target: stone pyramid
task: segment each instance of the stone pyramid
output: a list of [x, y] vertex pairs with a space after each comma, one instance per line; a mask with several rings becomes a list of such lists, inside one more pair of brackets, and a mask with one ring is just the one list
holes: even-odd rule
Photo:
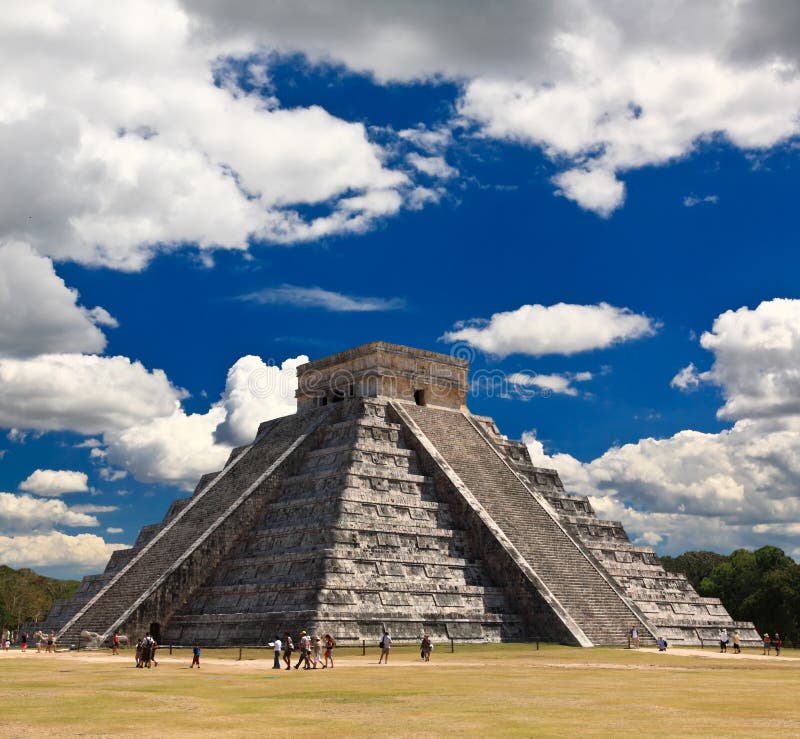
[[103, 574], [85, 578], [74, 599], [56, 603], [45, 626], [57, 629], [60, 642], [75, 642], [84, 630], [108, 637], [115, 630], [135, 636], [150, 630], [161, 643], [264, 644], [276, 633], [306, 629], [334, 634], [339, 641], [377, 640], [385, 627], [398, 639], [417, 640], [422, 633], [464, 641], [496, 641], [540, 638], [584, 646], [626, 643], [628, 629], [635, 623], [646, 640], [662, 634], [674, 644], [692, 644], [715, 639], [718, 627], [739, 628], [747, 641], [759, 639], [752, 624], [735, 624], [718, 600], [699, 597], [684, 577], [665, 572], [652, 549], [631, 544], [620, 523], [597, 519], [588, 499], [566, 493], [556, 471], [533, 467], [524, 445], [502, 437], [491, 419], [470, 414], [466, 407], [468, 362], [449, 356], [375, 341], [298, 367], [297, 414], [263, 423], [252, 444], [234, 450], [223, 470], [202, 477], [192, 497], [174, 502], [161, 523], [143, 527], [133, 548], [114, 552]]

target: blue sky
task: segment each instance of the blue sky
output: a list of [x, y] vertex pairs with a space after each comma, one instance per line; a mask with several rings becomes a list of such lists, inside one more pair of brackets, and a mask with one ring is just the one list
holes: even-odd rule
[[800, 301], [796, 205], [800, 103], [799, 48], [784, 32], [795, 12], [790, 3], [766, 15], [754, 3], [667, 3], [644, 17], [635, 4], [511, 2], [501, 19], [470, 3], [455, 17], [446, 3], [296, 5], [192, 2], [152, 4], [143, 0], [95, 13], [81, 3], [13, 5], [3, 43], [6, 108], [0, 107], [0, 169], [4, 174], [0, 238], [0, 561], [65, 576], [99, 571], [115, 545], [131, 545], [141, 525], [159, 520], [172, 500], [187, 494], [200, 474], [221, 466], [231, 446], [251, 439], [259, 420], [291, 412], [295, 364], [376, 339], [470, 356], [474, 370], [501, 371], [512, 380], [505, 398], [477, 389], [469, 399], [471, 411], [493, 416], [506, 435], [525, 439], [537, 463], [557, 467], [570, 490], [591, 496], [600, 516], [622, 520], [632, 538], [663, 553], [777, 544], [800, 557]]

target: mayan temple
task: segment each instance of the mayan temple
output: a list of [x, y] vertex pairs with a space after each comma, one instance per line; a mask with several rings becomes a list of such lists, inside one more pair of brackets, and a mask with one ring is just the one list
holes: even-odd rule
[[715, 639], [719, 627], [739, 628], [746, 642], [759, 638], [751, 624], [735, 624], [718, 599], [700, 597], [683, 576], [665, 572], [652, 548], [632, 544], [619, 522], [598, 519], [588, 499], [566, 493], [556, 470], [534, 467], [524, 445], [502, 436], [492, 420], [467, 411], [468, 364], [464, 359], [375, 341], [298, 367], [297, 414], [262, 423], [252, 444], [234, 450], [223, 470], [203, 476], [191, 497], [173, 502], [162, 522], [142, 528], [133, 548], [114, 552], [103, 574], [85, 578], [75, 598], [57, 603], [47, 620], [62, 643], [75, 643], [83, 630], [108, 636], [116, 630], [137, 637], [149, 629], [163, 644], [264, 644], [278, 631], [332, 633], [341, 641], [376, 639], [385, 627], [400, 641], [429, 633], [436, 639], [498, 641], [540, 638], [581, 646], [626, 644], [629, 627], [636, 624], [646, 643], [660, 634], [676, 645]]

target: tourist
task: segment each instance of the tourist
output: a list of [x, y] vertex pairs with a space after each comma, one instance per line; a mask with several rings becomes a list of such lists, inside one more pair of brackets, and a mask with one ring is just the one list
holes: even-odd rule
[[720, 653], [727, 653], [728, 636], [727, 629], [724, 627], [720, 628], [718, 636], [720, 645]]
[[3, 650], [7, 652], [10, 648], [11, 638], [11, 630], [7, 628], [3, 630], [2, 639], [2, 646]]
[[664, 638], [663, 636], [659, 636], [657, 640], [657, 645], [659, 653], [660, 652], [665, 652], [667, 648], [667, 642]]
[[190, 668], [193, 668], [196, 664], [199, 670], [200, 668], [200, 656], [201, 650], [198, 644], [196, 642], [193, 647], [193, 659]]
[[28, 637], [27, 632], [22, 632], [20, 638], [21, 652], [25, 654], [27, 647], [27, 643]]
[[324, 634], [325, 654], [324, 652], [325, 661], [323, 668], [324, 669], [328, 666], [328, 662], [330, 659], [330, 667], [334, 668], [333, 650], [336, 645], [336, 641], [334, 637], [329, 634]]
[[46, 652], [55, 654], [55, 646], [56, 642], [55, 635], [53, 631], [51, 631], [48, 636], [47, 641]]
[[640, 643], [639, 638], [638, 629], [635, 624], [631, 627], [630, 631], [629, 648], [639, 648]]
[[141, 666], [149, 668], [151, 667], [151, 662], [153, 655], [153, 649], [154, 641], [148, 631], [141, 643]]
[[117, 631], [115, 631], [112, 638], [112, 655], [119, 655], [119, 636]]
[[321, 651], [322, 647], [321, 640], [319, 636], [315, 635], [312, 640], [313, 658], [313, 669], [317, 669], [317, 663], [322, 664]]
[[136, 667], [138, 668], [142, 667], [142, 639], [139, 639], [136, 644], [135, 655]]
[[295, 669], [299, 669], [300, 665], [304, 663], [303, 670], [311, 669], [309, 656], [310, 652], [310, 640], [305, 629], [301, 633], [301, 638], [299, 644], [300, 657], [298, 661], [295, 665]]
[[425, 634], [423, 637], [421, 644], [421, 656], [424, 662], [430, 662], [430, 657], [433, 647], [433, 645], [429, 635]]
[[388, 631], [384, 631], [383, 636], [379, 644], [381, 650], [381, 654], [379, 658], [379, 665], [383, 662], [388, 665], [388, 660], [392, 642], [391, 636]]
[[36, 633], [35, 631], [36, 645], [37, 653], [40, 654], [42, 650], [42, 645], [43, 635], [40, 629]]
[[286, 665], [286, 670], [291, 670], [291, 656], [294, 649], [294, 645], [290, 634], [287, 631], [284, 636], [285, 636], [284, 645], [283, 644], [284, 654], [283, 659]]
[[274, 641], [269, 643], [269, 646], [273, 647], [274, 653], [274, 658], [273, 669], [281, 669], [280, 664], [280, 659], [282, 647], [282, 643], [277, 633], [274, 638]]
[[775, 656], [779, 656], [782, 644], [782, 641], [777, 631], [772, 639], [772, 643], [775, 648]]
[[734, 653], [737, 654], [741, 653], [741, 637], [740, 633], [738, 629], [735, 629], [733, 637]]
[[765, 632], [763, 636], [763, 655], [768, 656], [771, 652], [771, 639], [769, 634]]
[[159, 647], [158, 643], [153, 640], [151, 647], [151, 659], [154, 667], [158, 668], [158, 663], [156, 659], [156, 653]]

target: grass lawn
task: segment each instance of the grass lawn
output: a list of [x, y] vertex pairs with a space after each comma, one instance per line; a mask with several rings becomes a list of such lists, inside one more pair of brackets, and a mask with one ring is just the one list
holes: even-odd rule
[[136, 670], [130, 650], [112, 658], [108, 653], [0, 654], [0, 736], [214, 735], [219, 737], [268, 735], [473, 736], [639, 736], [739, 736], [800, 734], [800, 653], [787, 649], [780, 658], [758, 658], [759, 651], [717, 657], [712, 650], [664, 653], [607, 648], [581, 649], [555, 646], [505, 645], [457, 646], [454, 654], [440, 644], [428, 665], [420, 662], [416, 648], [394, 647], [389, 666], [377, 666], [377, 650], [338, 650], [335, 670], [273, 672], [269, 653], [244, 650], [242, 661], [237, 660], [238, 650], [203, 650], [201, 670], [190, 670], [190, 650], [161, 655], [158, 669]]

